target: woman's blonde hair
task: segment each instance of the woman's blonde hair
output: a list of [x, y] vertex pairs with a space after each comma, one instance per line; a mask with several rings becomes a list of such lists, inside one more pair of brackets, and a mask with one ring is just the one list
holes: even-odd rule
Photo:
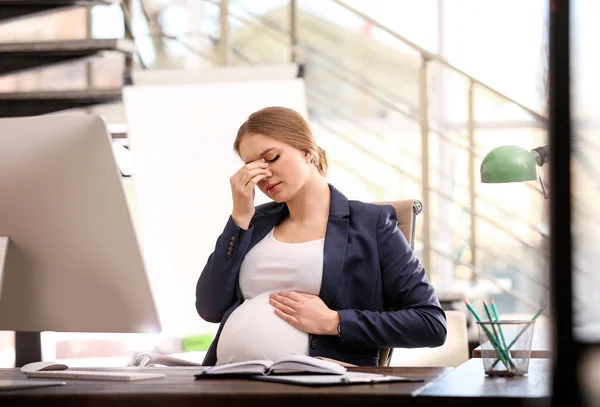
[[240, 153], [239, 148], [243, 137], [247, 134], [261, 134], [283, 142], [301, 151], [312, 155], [312, 162], [317, 168], [322, 175], [326, 175], [328, 165], [325, 151], [318, 146], [307, 121], [297, 112], [288, 108], [275, 106], [264, 108], [251, 114], [247, 120], [239, 128], [234, 144], [234, 149], [239, 156]]

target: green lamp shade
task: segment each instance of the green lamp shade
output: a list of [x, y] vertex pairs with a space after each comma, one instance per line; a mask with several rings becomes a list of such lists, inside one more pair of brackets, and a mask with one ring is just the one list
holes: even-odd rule
[[480, 170], [482, 183], [500, 183], [528, 181], [537, 179], [537, 165], [535, 156], [535, 152], [530, 151], [518, 146], [507, 145], [498, 147], [487, 154], [482, 163]]

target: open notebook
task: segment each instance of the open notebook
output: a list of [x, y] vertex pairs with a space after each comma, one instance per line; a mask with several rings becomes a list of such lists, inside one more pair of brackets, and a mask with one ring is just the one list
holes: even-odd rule
[[215, 366], [205, 368], [199, 376], [204, 377], [211, 376], [252, 375], [292, 374], [293, 373], [341, 375], [346, 372], [346, 368], [337, 363], [319, 359], [313, 357], [300, 355], [293, 355], [275, 361], [265, 360], [254, 360]]
[[342, 375], [303, 374], [299, 375], [289, 374], [291, 375], [252, 375], [246, 376], [248, 379], [298, 385], [315, 387], [344, 385], [367, 384], [389, 383], [400, 382], [423, 382], [425, 379], [418, 378], [395, 376], [358, 372], [346, 372]]

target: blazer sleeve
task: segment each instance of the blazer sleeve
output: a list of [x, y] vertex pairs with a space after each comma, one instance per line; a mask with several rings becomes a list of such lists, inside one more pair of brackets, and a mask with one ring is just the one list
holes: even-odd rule
[[362, 345], [377, 347], [401, 347], [408, 348], [441, 346], [445, 342], [447, 330], [446, 325], [446, 317], [433, 288], [428, 281], [425, 271], [399, 228], [393, 207], [383, 205], [378, 220], [377, 240], [381, 273], [383, 285], [384, 301], [387, 311], [380, 312], [350, 309], [338, 311], [340, 318], [341, 344]]
[[249, 245], [254, 228], [251, 224], [248, 230], [240, 228], [230, 216], [222, 234], [218, 237], [214, 251], [210, 256], [198, 280], [196, 288], [196, 308], [199, 315], [208, 322], [219, 323], [225, 313], [236, 299], [238, 276], [242, 261]]

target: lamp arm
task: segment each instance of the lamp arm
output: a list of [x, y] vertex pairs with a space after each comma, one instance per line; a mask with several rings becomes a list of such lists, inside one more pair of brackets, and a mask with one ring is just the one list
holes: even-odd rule
[[[544, 145], [536, 148], [531, 151], [535, 157], [536, 163], [540, 168], [549, 161], [549, 156], [550, 154], [548, 145]], [[542, 178], [542, 174], [540, 172], [538, 175], [544, 197], [544, 199], [548, 199], [548, 195]]]

